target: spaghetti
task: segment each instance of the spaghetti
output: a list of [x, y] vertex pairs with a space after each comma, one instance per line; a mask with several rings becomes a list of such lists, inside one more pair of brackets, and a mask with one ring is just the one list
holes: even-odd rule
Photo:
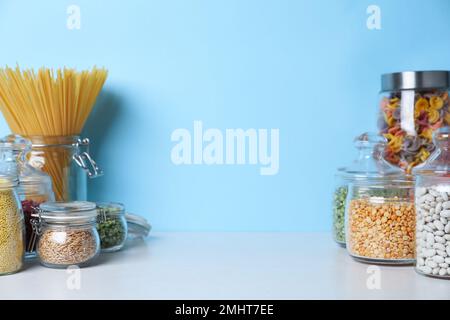
[[[107, 77], [107, 69], [93, 67], [91, 70], [78, 71], [68, 68], [55, 70], [46, 68], [42, 68], [37, 71], [32, 70], [22, 70], [18, 67], [14, 68], [7, 67], [0, 70], [0, 109], [12, 131], [17, 134], [27, 137], [39, 136], [45, 143], [45, 138], [66, 137], [80, 134]], [[44, 155], [46, 162], [42, 169], [52, 177], [54, 191], [57, 200], [66, 200], [68, 196], [68, 182], [64, 172], [71, 160], [69, 152], [67, 154], [45, 151]]]

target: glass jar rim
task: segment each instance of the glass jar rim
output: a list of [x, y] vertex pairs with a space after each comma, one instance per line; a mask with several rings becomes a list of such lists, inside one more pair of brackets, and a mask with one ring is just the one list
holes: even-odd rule
[[359, 175], [355, 175], [348, 179], [352, 183], [359, 186], [364, 185], [374, 185], [378, 186], [385, 185], [401, 187], [401, 186], [408, 187], [413, 187], [414, 185], [415, 178], [409, 175], [407, 176], [375, 176]]
[[78, 135], [51, 136], [30, 135], [24, 137], [31, 141], [32, 147], [36, 148], [43, 147], [71, 147], [79, 140], [80, 136]]
[[125, 208], [124, 204], [118, 202], [114, 202], [100, 201], [101, 202], [96, 202], [96, 207], [99, 212], [99, 214], [101, 213], [115, 215], [124, 215], [125, 213]]

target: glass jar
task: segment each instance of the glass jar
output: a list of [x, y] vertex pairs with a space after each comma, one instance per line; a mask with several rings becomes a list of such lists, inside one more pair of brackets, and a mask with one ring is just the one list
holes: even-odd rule
[[73, 202], [47, 202], [40, 205], [40, 210], [37, 217], [33, 222], [35, 230], [39, 237], [37, 247], [37, 253], [41, 264], [47, 267], [54, 268], [64, 268], [73, 265], [83, 267], [91, 264], [98, 255], [100, 251], [100, 241], [96, 226], [97, 213], [95, 204], [90, 202], [80, 201]]
[[[380, 150], [380, 145], [384, 143], [385, 139], [373, 133], [364, 133], [354, 138], [354, 144], [357, 151], [357, 156], [349, 166], [338, 168], [335, 177], [335, 186], [333, 196], [332, 208], [333, 212], [333, 238], [339, 245], [344, 246], [346, 241], [345, 232], [345, 221], [346, 203], [348, 191], [349, 180], [353, 177], [361, 172], [366, 172], [370, 167], [374, 170], [378, 170], [374, 162], [383, 163], [382, 158], [383, 150]], [[376, 140], [374, 142], [368, 140]], [[379, 144], [376, 143], [378, 140]]]
[[0, 175], [0, 275], [11, 274], [17, 272], [22, 269], [25, 250], [25, 239], [24, 220], [16, 190], [18, 183], [16, 176]]
[[31, 142], [18, 135], [12, 134], [0, 139], [0, 150], [2, 150], [3, 159], [2, 164], [4, 170], [0, 169], [0, 171], [5, 171], [19, 177], [19, 184], [17, 190], [23, 211], [25, 224], [26, 242], [25, 247], [26, 253], [25, 257], [30, 258], [35, 257], [35, 252], [36, 236], [34, 233], [30, 222], [40, 203], [47, 201], [54, 201], [54, 196], [50, 177], [45, 173], [30, 166], [26, 160], [27, 155], [31, 149]]
[[142, 239], [148, 236], [149, 232], [150, 232], [152, 227], [151, 226], [146, 219], [138, 215], [133, 214], [129, 213], [126, 213], [125, 216], [127, 223], [128, 235], [128, 239], [133, 240]]
[[432, 139], [433, 132], [442, 126], [450, 124], [449, 98], [448, 93], [450, 86], [450, 71], [415, 71], [384, 74], [381, 79], [381, 94], [378, 125], [380, 131], [387, 139], [387, 143], [384, 157], [389, 162], [402, 168], [409, 174], [413, 167], [424, 162], [435, 148]]
[[123, 247], [127, 237], [127, 222], [125, 218], [125, 209], [123, 204], [110, 202], [98, 202], [97, 205], [98, 216], [97, 221], [97, 229], [99, 233], [102, 252], [114, 252], [119, 250]]
[[335, 186], [333, 196], [332, 208], [333, 212], [333, 216], [332, 221], [333, 225], [332, 227], [333, 237], [334, 241], [345, 248], [345, 209], [346, 201], [348, 190], [348, 180], [345, 173], [345, 168], [341, 167], [337, 171], [335, 175]]
[[351, 176], [346, 207], [346, 244], [349, 254], [358, 261], [382, 264], [413, 264], [415, 256], [415, 212], [413, 195], [414, 183], [412, 178], [404, 175], [403, 171], [390, 165], [381, 158], [382, 151], [385, 147], [385, 140], [374, 135], [362, 135], [359, 141], [359, 145], [362, 151], [362, 156], [367, 160], [356, 170], [348, 171]]
[[31, 140], [32, 144], [32, 149], [28, 156], [28, 162], [31, 166], [47, 173], [51, 178], [56, 201], [60, 201], [87, 200], [87, 177], [94, 178], [102, 175], [102, 172], [89, 154], [89, 139], [81, 139], [77, 136], [58, 136], [52, 137], [32, 136], [27, 138]]
[[435, 132], [434, 141], [437, 149], [423, 166], [417, 167], [415, 171], [416, 177], [416, 186], [415, 199], [417, 211], [417, 222], [416, 231], [417, 245], [416, 249], [417, 255], [416, 266], [415, 268], [418, 273], [429, 276], [447, 279], [450, 279], [450, 142], [449, 137], [450, 131], [449, 127], [445, 127]]
[[34, 258], [36, 255], [36, 250], [37, 236], [32, 227], [31, 221], [38, 210], [40, 204], [49, 201], [55, 201], [50, 178], [46, 175], [36, 175], [34, 176], [29, 176], [21, 178], [18, 190], [18, 194], [20, 199], [25, 220], [26, 246], [26, 258]]

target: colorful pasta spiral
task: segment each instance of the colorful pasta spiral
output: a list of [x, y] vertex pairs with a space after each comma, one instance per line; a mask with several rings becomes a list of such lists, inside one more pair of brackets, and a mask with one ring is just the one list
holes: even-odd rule
[[387, 140], [387, 144], [384, 157], [387, 161], [404, 169], [407, 173], [411, 173], [413, 167], [425, 161], [435, 149], [432, 139], [434, 131], [444, 125], [450, 125], [450, 114], [448, 93], [445, 91], [431, 91], [429, 92], [416, 92], [414, 99], [414, 106], [407, 105], [402, 99], [402, 92], [391, 93], [388, 97], [383, 97], [380, 104], [380, 116], [378, 124], [381, 133]]

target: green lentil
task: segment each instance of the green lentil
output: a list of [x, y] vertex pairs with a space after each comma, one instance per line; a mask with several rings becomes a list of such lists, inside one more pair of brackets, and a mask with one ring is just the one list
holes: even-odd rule
[[336, 189], [334, 193], [333, 210], [333, 235], [336, 242], [344, 244], [345, 242], [345, 209], [346, 199], [348, 191], [348, 186], [341, 186]]

